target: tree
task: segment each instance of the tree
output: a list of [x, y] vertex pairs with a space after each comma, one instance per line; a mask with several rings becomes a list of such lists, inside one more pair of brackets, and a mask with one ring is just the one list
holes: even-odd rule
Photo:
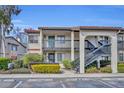
[[5, 5], [7, 6], [3, 5], [1, 6], [0, 7], [0, 49], [2, 50], [3, 56], [4, 58], [5, 56], [5, 33], [7, 32], [8, 33], [13, 29], [13, 25], [11, 21], [12, 20], [12, 16], [17, 15], [21, 12], [21, 9], [18, 8], [18, 6], [12, 5]]

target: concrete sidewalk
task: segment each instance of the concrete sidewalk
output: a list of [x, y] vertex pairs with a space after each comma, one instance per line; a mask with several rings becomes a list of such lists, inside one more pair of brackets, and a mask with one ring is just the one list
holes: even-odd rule
[[89, 77], [103, 77], [116, 78], [114, 77], [124, 78], [124, 73], [116, 73], [118, 74], [106, 73], [107, 74], [103, 73], [105, 74], [101, 73], [96, 73], [92, 74], [0, 74], [0, 78], [77, 78], [75, 77], [79, 78], [83, 78], [84, 76], [84, 78]]

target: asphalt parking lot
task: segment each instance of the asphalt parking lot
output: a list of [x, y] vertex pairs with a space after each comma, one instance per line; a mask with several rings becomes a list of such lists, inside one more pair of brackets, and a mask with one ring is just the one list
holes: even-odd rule
[[47, 78], [49, 79], [45, 78], [47, 79], [31, 78], [33, 79], [21, 78], [22, 79], [16, 78], [13, 79], [9, 78], [3, 78], [5, 79], [0, 79], [0, 88], [124, 88], [124, 78], [51, 78], [53, 79]]

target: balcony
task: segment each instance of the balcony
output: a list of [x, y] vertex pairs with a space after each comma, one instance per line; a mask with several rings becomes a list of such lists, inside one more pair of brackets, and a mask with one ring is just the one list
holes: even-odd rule
[[[54, 51], [58, 50], [65, 51], [70, 51], [71, 49], [71, 40], [43, 40], [43, 50], [45, 51], [49, 51], [47, 50], [51, 51], [49, 50]], [[74, 47], [75, 51], [79, 51], [79, 40], [75, 40], [74, 43]]]
[[118, 40], [118, 50], [124, 50], [124, 41], [122, 40]]

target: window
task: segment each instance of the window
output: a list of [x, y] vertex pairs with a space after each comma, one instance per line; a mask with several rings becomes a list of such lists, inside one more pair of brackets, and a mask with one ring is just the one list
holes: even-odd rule
[[118, 42], [119, 40], [118, 45], [119, 50], [120, 49], [124, 49], [124, 41], [123, 43], [124, 39], [124, 36], [123, 35], [119, 35], [118, 38]]
[[119, 53], [119, 61], [123, 61], [123, 55], [124, 57], [123, 53]]
[[59, 62], [63, 60], [63, 54], [62, 53], [58, 53], [57, 56], [57, 58]]
[[119, 36], [119, 41], [122, 41], [123, 40], [123, 36]]
[[119, 35], [118, 38], [119, 41], [123, 41], [124, 40], [124, 36], [123, 35]]
[[17, 51], [17, 45], [11, 45], [11, 51]]
[[38, 43], [38, 35], [30, 35], [29, 38], [29, 43]]
[[58, 38], [57, 39], [59, 43], [65, 43], [65, 36], [64, 35], [60, 35], [56, 37]]

